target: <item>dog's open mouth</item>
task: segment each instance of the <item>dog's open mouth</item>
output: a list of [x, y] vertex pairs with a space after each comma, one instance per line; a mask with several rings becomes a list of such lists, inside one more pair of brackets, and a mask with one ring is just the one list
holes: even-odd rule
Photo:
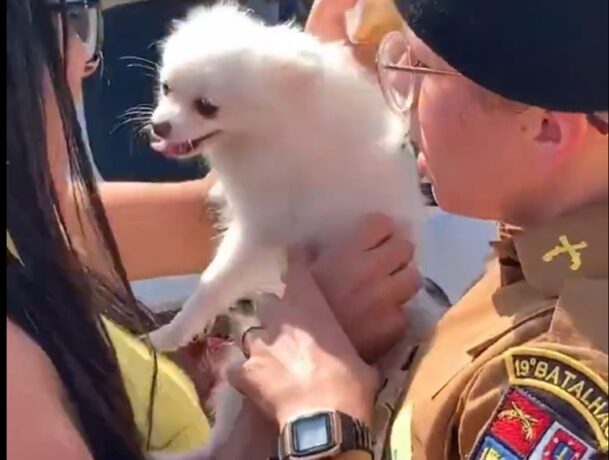
[[218, 129], [204, 136], [183, 142], [178, 143], [165, 140], [153, 134], [151, 140], [150, 144], [153, 149], [166, 156], [171, 157], [184, 157], [193, 154], [202, 143], [221, 133]]

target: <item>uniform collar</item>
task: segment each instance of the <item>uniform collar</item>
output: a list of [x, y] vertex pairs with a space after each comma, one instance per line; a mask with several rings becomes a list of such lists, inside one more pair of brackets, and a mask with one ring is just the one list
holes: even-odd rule
[[608, 265], [608, 213], [607, 202], [591, 205], [541, 224], [522, 229], [505, 225], [501, 226], [500, 241], [493, 243], [501, 263], [503, 284], [508, 285], [523, 279], [535, 288], [548, 296], [558, 296], [565, 282], [575, 278], [598, 279], [607, 279]]

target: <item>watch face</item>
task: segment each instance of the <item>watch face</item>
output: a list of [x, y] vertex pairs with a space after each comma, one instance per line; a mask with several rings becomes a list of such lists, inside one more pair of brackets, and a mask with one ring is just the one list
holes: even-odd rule
[[292, 432], [293, 453], [297, 456], [301, 456], [310, 455], [328, 450], [334, 447], [335, 441], [332, 434], [331, 420], [329, 414], [316, 414], [309, 417], [299, 419], [293, 423], [291, 428]]

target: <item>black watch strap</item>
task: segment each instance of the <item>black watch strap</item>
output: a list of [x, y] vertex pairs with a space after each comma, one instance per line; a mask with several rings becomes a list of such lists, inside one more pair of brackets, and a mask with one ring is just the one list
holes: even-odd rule
[[362, 422], [351, 417], [343, 413], [338, 412], [342, 427], [342, 434], [343, 438], [341, 446], [342, 452], [353, 451], [353, 450], [370, 452], [370, 458], [373, 459], [373, 436], [369, 427]]
[[[374, 438], [371, 429], [364, 423], [344, 413], [337, 411], [330, 411], [311, 414], [304, 418], [325, 414], [331, 418], [331, 423], [334, 440], [333, 448], [332, 446], [325, 457], [323, 451], [318, 452], [316, 458], [331, 458], [339, 453], [354, 451], [366, 452], [370, 454], [370, 460], [374, 458], [373, 449]], [[296, 459], [300, 458], [299, 454], [292, 454], [293, 450], [291, 431], [294, 423], [297, 423], [303, 419], [297, 419], [282, 428], [279, 438], [278, 447], [278, 455], [267, 460], [281, 460]], [[306, 454], [302, 454], [304, 458], [308, 458]]]

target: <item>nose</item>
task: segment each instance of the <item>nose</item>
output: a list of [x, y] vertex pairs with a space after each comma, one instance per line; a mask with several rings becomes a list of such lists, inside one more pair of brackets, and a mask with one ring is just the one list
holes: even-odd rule
[[169, 136], [171, 132], [172, 128], [170, 122], [164, 121], [166, 122], [154, 123], [152, 125], [152, 130], [155, 135], [161, 138], [165, 138]]

